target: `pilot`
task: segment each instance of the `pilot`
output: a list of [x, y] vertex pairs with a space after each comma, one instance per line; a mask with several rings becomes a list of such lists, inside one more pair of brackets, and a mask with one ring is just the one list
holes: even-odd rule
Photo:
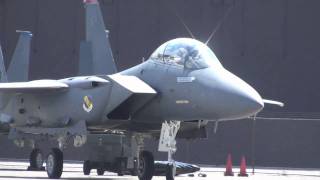
[[176, 55], [178, 56], [176, 57], [180, 57], [176, 59], [175, 63], [179, 65], [183, 66], [187, 55], [188, 53], [186, 49], [182, 47], [180, 47], [177, 51]]
[[185, 67], [191, 69], [195, 66], [196, 66], [197, 62], [195, 61], [198, 61], [200, 57], [199, 55], [199, 51], [195, 48], [193, 48], [189, 50], [188, 53], [188, 54], [185, 61]]

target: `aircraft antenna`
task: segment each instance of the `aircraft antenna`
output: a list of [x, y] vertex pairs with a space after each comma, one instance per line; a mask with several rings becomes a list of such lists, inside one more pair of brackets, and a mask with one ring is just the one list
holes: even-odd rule
[[255, 172], [255, 152], [256, 136], [256, 118], [258, 113], [253, 116], [252, 132], [252, 137], [251, 142], [252, 140], [251, 145], [252, 145], [251, 148], [251, 158], [252, 174], [256, 173]]
[[175, 14], [181, 23], [185, 28], [186, 30], [193, 39], [196, 39], [191, 30], [187, 25], [182, 18], [178, 13], [179, 12], [175, 11]]
[[196, 39], [190, 28], [189, 28], [185, 22], [176, 9], [177, 8], [175, 8], [172, 6], [167, 6], [168, 8], [169, 9], [173, 12], [178, 19], [181, 24], [182, 24], [189, 35], [191, 37], [194, 39]]
[[217, 25], [217, 26], [214, 27], [208, 39], [205, 43], [207, 46], [208, 44], [211, 40], [215, 34], [220, 28], [222, 24], [226, 19], [230, 13], [232, 8], [234, 7], [234, 5], [230, 5], [232, 6], [229, 6], [228, 10], [224, 13], [222, 20], [221, 18], [220, 20]]

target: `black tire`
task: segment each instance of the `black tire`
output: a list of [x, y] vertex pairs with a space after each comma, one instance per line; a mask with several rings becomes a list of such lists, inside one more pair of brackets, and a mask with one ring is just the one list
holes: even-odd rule
[[105, 172], [103, 168], [98, 168], [97, 171], [97, 175], [101, 176], [104, 175], [104, 171]]
[[174, 180], [173, 167], [173, 165], [168, 164], [166, 170], [166, 180]]
[[117, 163], [116, 167], [117, 165], [117, 175], [119, 176], [123, 176], [124, 175], [123, 170], [124, 169], [126, 165], [123, 163], [125, 163], [123, 158], [118, 158]]
[[84, 161], [83, 166], [83, 171], [84, 175], [90, 175], [91, 169], [91, 165], [89, 160], [85, 160], [87, 161]]
[[139, 161], [138, 174], [139, 180], [151, 180], [153, 176], [154, 172], [154, 158], [151, 152], [147, 151], [142, 151], [140, 154]]
[[46, 165], [46, 170], [49, 178], [52, 179], [58, 179], [61, 177], [63, 169], [63, 154], [61, 150], [57, 148], [53, 148], [51, 152], [49, 154], [47, 158]]
[[[130, 175], [133, 176], [138, 176], [138, 174], [136, 170], [134, 169], [132, 170], [130, 170]], [[119, 175], [118, 174], [118, 176], [119, 176]]]
[[137, 165], [137, 158], [134, 158], [133, 164], [134, 162], [134, 168], [130, 170], [130, 175], [133, 176], [138, 176], [138, 172], [137, 168], [138, 170]]
[[41, 151], [38, 149], [33, 149], [30, 155], [29, 161], [30, 163], [30, 167], [36, 169], [41, 170], [43, 167], [43, 157]]

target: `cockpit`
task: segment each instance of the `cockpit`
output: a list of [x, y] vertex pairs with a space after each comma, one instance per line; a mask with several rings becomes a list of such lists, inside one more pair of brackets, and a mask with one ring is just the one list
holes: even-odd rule
[[215, 55], [210, 48], [201, 42], [193, 39], [185, 38], [179, 38], [167, 42], [162, 45], [151, 55], [150, 59], [159, 62], [171, 65], [183, 67], [186, 69], [194, 70], [197, 69], [202, 69], [214, 66], [215, 67], [221, 67], [221, 64]]

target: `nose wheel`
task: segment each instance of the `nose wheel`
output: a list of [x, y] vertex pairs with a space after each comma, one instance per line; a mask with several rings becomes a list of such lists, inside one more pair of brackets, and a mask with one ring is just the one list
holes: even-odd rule
[[46, 165], [46, 170], [49, 178], [52, 179], [58, 179], [61, 177], [63, 169], [63, 154], [61, 150], [57, 148], [53, 148], [49, 154], [47, 158]]
[[175, 164], [168, 164], [166, 170], [166, 180], [174, 180], [174, 179], [176, 172], [176, 168]]

